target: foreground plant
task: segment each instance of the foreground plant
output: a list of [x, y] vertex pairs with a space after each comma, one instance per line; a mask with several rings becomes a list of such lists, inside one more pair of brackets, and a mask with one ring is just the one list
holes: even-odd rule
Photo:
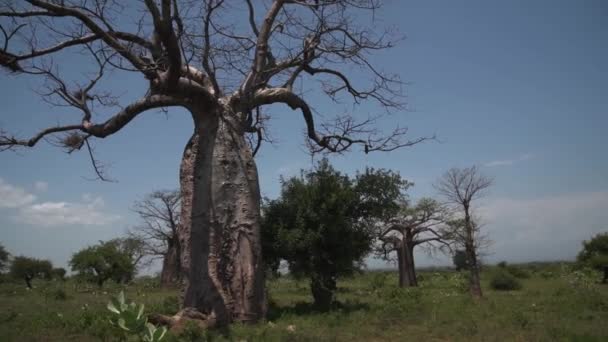
[[108, 310], [116, 315], [109, 320], [113, 325], [118, 327], [126, 333], [138, 336], [141, 341], [150, 342], [154, 342], [161, 341], [164, 337], [167, 331], [167, 330], [164, 326], [159, 328], [147, 321], [147, 317], [144, 314], [144, 305], [142, 304], [138, 305], [133, 302], [127, 304], [125, 298], [124, 293], [122, 290], [119, 295], [111, 299], [107, 306]]

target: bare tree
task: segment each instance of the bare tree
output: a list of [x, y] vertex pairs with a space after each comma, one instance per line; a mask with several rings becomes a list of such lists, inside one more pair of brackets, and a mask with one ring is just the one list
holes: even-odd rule
[[166, 287], [178, 285], [182, 278], [182, 272], [180, 263], [181, 259], [181, 247], [179, 242], [178, 233], [180, 221], [180, 192], [176, 191], [156, 191], [148, 195], [142, 200], [135, 203], [132, 210], [140, 217], [141, 223], [129, 230], [128, 235], [137, 239], [143, 241], [145, 254], [154, 258], [162, 258], [163, 261], [160, 280], [161, 286]]
[[415, 247], [426, 245], [430, 252], [435, 249], [444, 249], [449, 247], [449, 243], [442, 227], [444, 219], [443, 211], [441, 205], [433, 199], [428, 198], [424, 198], [419, 200], [415, 206], [409, 207], [405, 204], [396, 216], [390, 219], [386, 226], [382, 230], [380, 236], [381, 246], [380, 251], [385, 259], [389, 260], [389, 253], [396, 252], [397, 256], [397, 262], [399, 273], [399, 286], [404, 287], [418, 286], [416, 274], [414, 256], [413, 252]]
[[[389, 151], [416, 144], [426, 139], [405, 140], [406, 128], [398, 127], [385, 134], [374, 129], [378, 116], [360, 119], [355, 115], [325, 115], [325, 123], [315, 123], [319, 117], [304, 96], [309, 81], [319, 82], [313, 93], [322, 93], [338, 103], [349, 101], [355, 104], [369, 100], [390, 111], [403, 108], [399, 77], [386, 73], [372, 63], [371, 54], [391, 47], [399, 38], [390, 30], [378, 30], [374, 14], [381, 4], [379, 0], [275, 0], [267, 2], [210, 0], [149, 0], [122, 2], [110, 0], [3, 0], [0, 4], [0, 23], [3, 40], [0, 44], [0, 64], [16, 76], [25, 74], [40, 77], [43, 81], [40, 96], [51, 104], [70, 108], [82, 113], [80, 122], [49, 127], [24, 140], [4, 132], [0, 134], [0, 148], [32, 147], [42, 140], [51, 137], [70, 152], [86, 148], [99, 178], [106, 178], [91, 148], [95, 139], [110, 137], [146, 111], [178, 106], [187, 109], [192, 115], [194, 131], [184, 151], [180, 173], [182, 210], [179, 239], [182, 248], [181, 263], [185, 276], [182, 312], [169, 320], [171, 324], [187, 319], [203, 320], [202, 325], [257, 321], [265, 316], [264, 268], [261, 256], [258, 177], [254, 157], [265, 137], [266, 106], [282, 104], [301, 113], [304, 120], [308, 146], [312, 152], [344, 152], [358, 145], [366, 152]], [[103, 78], [129, 72], [143, 76], [142, 98], [127, 104], [120, 104], [124, 99], [103, 88]], [[91, 76], [77, 82], [68, 82], [63, 72], [67, 69], [70, 75]], [[76, 56], [82, 60], [82, 70], [72, 63], [65, 56]], [[109, 119], [98, 121], [101, 112]]]
[[460, 215], [457, 219], [452, 221], [451, 225], [453, 234], [464, 246], [470, 272], [469, 287], [471, 295], [476, 298], [482, 297], [482, 291], [480, 283], [480, 269], [478, 251], [479, 244], [482, 240], [480, 234], [480, 227], [474, 218], [473, 211], [472, 202], [478, 199], [484, 195], [485, 190], [492, 185], [492, 180], [481, 173], [475, 165], [471, 167], [462, 169], [456, 168], [451, 169], [441, 176], [434, 186], [438, 192], [453, 209]]

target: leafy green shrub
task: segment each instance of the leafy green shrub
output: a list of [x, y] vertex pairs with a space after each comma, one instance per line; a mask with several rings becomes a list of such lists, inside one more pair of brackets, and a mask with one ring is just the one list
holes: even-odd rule
[[530, 276], [529, 272], [525, 269], [521, 267], [513, 266], [506, 266], [506, 271], [515, 277], [521, 279], [526, 279], [530, 278]]
[[110, 321], [115, 326], [117, 326], [127, 333], [139, 336], [141, 341], [150, 342], [154, 342], [161, 341], [164, 337], [167, 331], [166, 327], [158, 328], [152, 324], [147, 322], [147, 318], [144, 314], [144, 305], [142, 304], [138, 305], [133, 302], [127, 304], [125, 300], [124, 292], [121, 291], [119, 295], [112, 299], [107, 306], [108, 310], [114, 314]]
[[507, 271], [497, 271], [492, 277], [490, 283], [491, 288], [495, 290], [504, 291], [519, 290], [522, 286], [519, 280]]

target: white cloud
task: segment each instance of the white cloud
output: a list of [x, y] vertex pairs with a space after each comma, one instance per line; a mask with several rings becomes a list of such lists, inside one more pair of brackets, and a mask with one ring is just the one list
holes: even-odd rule
[[44, 192], [48, 190], [48, 183], [43, 181], [38, 181], [34, 183], [34, 189], [39, 192]]
[[514, 164], [520, 162], [532, 159], [534, 155], [527, 153], [528, 154], [523, 154], [517, 158], [513, 159], [497, 160], [488, 162], [483, 164], [484, 166], [488, 167], [505, 166], [509, 166]]
[[[42, 202], [36, 202], [37, 197], [21, 188], [10, 184], [0, 178], [0, 208], [6, 208], [15, 210], [13, 217], [15, 221], [28, 224], [40, 226], [81, 225], [104, 225], [118, 220], [120, 216], [108, 214], [104, 212], [105, 203], [101, 197], [96, 197], [90, 194], [83, 194], [81, 202], [50, 201]], [[39, 191], [44, 191], [49, 188], [46, 182], [39, 181], [34, 183], [33, 187]]]
[[491, 250], [493, 254], [491, 258], [497, 261], [503, 259], [517, 261], [563, 259], [572, 259], [581, 248], [581, 241], [589, 238], [596, 233], [608, 230], [608, 191], [593, 192], [566, 194], [541, 198], [520, 200], [505, 198], [490, 199], [480, 207], [479, 212], [491, 239], [495, 242]]
[[44, 202], [25, 206], [21, 208], [15, 218], [17, 221], [33, 225], [46, 226], [75, 225], [104, 225], [115, 221], [121, 217], [107, 214], [103, 212], [105, 203], [101, 197], [93, 197], [88, 195], [83, 197], [83, 203], [59, 202]]
[[23, 189], [19, 187], [6, 183], [1, 177], [0, 180], [0, 208], [17, 208], [26, 205], [35, 201], [36, 200], [36, 196], [32, 194], [28, 193]]

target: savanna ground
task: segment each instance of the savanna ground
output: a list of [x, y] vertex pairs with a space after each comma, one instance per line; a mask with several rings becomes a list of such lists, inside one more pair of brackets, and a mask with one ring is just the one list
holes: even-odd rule
[[[567, 263], [518, 265], [523, 289], [515, 291], [497, 291], [490, 289], [489, 280], [496, 268], [488, 267], [482, 272], [485, 298], [478, 302], [473, 301], [466, 292], [465, 275], [454, 271], [442, 270], [420, 272], [420, 288], [399, 289], [395, 272], [366, 272], [340, 282], [337, 296], [339, 303], [332, 311], [324, 313], [315, 311], [312, 306], [307, 282], [284, 277], [269, 281], [270, 308], [267, 321], [249, 326], [235, 324], [224, 330], [202, 331], [191, 326], [178, 335], [168, 334], [164, 341], [608, 341], [608, 285], [598, 284], [599, 275], [591, 271], [578, 271]], [[178, 308], [177, 291], [159, 289], [154, 279], [141, 279], [130, 286], [108, 284], [102, 289], [72, 281], [35, 281], [33, 290], [27, 290], [23, 284], [4, 281], [0, 286], [0, 341], [120, 341], [121, 333], [109, 323], [110, 314], [106, 307], [110, 297], [124, 289], [128, 300], [145, 304], [146, 312], [173, 314]]]

